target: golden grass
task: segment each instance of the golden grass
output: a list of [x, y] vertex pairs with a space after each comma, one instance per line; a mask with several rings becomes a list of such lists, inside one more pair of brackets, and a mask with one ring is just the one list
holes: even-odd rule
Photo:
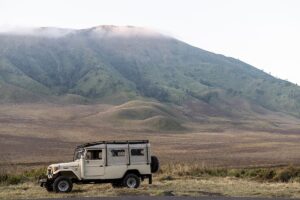
[[[201, 196], [205, 195], [226, 196], [259, 197], [275, 197], [300, 198], [300, 168], [291, 166], [286, 167], [268, 168], [242, 168], [238, 169], [218, 168], [208, 168], [204, 166], [195, 164], [171, 163], [162, 166], [160, 172], [154, 175], [154, 181], [152, 185], [147, 185], [147, 180], [143, 182], [140, 188], [134, 190], [125, 188], [121, 189], [112, 188], [110, 184], [88, 185], [74, 185], [73, 192], [66, 194], [49, 193], [43, 188], [39, 187], [36, 181], [38, 176], [46, 170], [40, 169], [23, 172], [18, 175], [14, 173], [12, 176], [23, 177], [19, 184], [9, 184], [6, 182], [0, 183], [0, 199], [33, 199], [38, 198], [81, 197], [88, 197], [133, 195], [168, 196], [168, 195], [183, 196]], [[285, 178], [287, 174], [293, 176], [286, 182], [276, 178], [281, 176]], [[272, 171], [272, 177], [269, 176]]]
[[282, 183], [278, 183], [260, 182], [229, 177], [201, 177], [203, 178], [195, 177], [196, 178], [188, 177], [175, 177], [171, 180], [162, 180], [161, 174], [160, 176], [155, 177], [153, 184], [149, 186], [147, 183], [143, 183], [141, 187], [133, 190], [129, 189], [115, 189], [110, 186], [110, 184], [94, 185], [74, 185], [73, 193], [64, 194], [49, 193], [43, 188], [34, 183], [26, 183], [17, 185], [3, 186], [0, 187], [0, 199], [26, 199], [45, 198], [43, 197], [52, 198], [67, 197], [108, 196], [137, 195], [165, 196], [172, 195], [181, 196], [185, 195], [192, 196], [215, 195], [235, 196], [268, 197], [277, 197], [300, 198], [300, 184], [296, 182]]

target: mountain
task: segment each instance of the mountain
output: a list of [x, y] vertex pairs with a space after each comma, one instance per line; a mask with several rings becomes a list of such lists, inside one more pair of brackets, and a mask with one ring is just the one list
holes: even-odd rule
[[217, 116], [238, 117], [256, 114], [265, 114], [269, 112], [283, 113], [300, 117], [300, 87], [287, 81], [276, 78], [254, 67], [239, 60], [210, 52], [197, 48], [171, 37], [144, 28], [128, 26], [123, 27], [113, 26], [100, 26], [92, 28], [77, 30], [53, 28], [40, 28], [21, 30], [13, 30], [0, 33], [0, 103], [11, 103], [55, 102], [89, 104], [94, 103], [106, 103], [117, 104], [124, 103], [130, 100], [153, 100], [168, 105], [176, 105], [181, 108], [184, 116], [199, 120], [206, 116]]

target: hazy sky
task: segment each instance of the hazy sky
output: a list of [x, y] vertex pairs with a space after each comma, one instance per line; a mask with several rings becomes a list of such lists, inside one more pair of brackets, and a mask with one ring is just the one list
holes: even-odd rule
[[192, 45], [207, 50], [240, 59], [275, 76], [300, 84], [300, 0], [176, 0], [71, 0], [0, 0], [0, 29], [17, 26], [48, 26], [74, 28], [85, 28], [100, 25], [130, 25], [151, 28], [174, 36]]

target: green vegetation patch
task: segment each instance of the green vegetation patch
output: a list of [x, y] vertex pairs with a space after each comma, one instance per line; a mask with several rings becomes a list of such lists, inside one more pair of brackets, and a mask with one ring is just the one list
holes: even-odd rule
[[36, 182], [39, 178], [40, 177], [45, 175], [46, 168], [40, 168], [38, 169], [34, 169], [22, 172], [16, 173], [10, 173], [3, 169], [0, 170], [0, 185], [16, 185], [21, 183], [30, 182]]
[[208, 176], [215, 177], [232, 177], [244, 179], [252, 179], [258, 181], [281, 182], [289, 182], [291, 181], [300, 182], [300, 167], [291, 166], [281, 167], [259, 168], [241, 168], [237, 169], [223, 168], [209, 168], [198, 165], [192, 164], [193, 165], [185, 164], [169, 164], [162, 168], [160, 173], [165, 174], [171, 179], [171, 176], [183, 176], [204, 177]]

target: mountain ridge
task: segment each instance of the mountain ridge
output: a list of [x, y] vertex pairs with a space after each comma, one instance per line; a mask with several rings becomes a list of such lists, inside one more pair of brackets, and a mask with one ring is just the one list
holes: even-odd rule
[[[90, 28], [77, 30], [70, 29], [42, 28], [37, 31], [18, 34], [0, 33], [0, 102], [44, 102], [87, 103], [108, 102], [117, 104], [136, 99], [154, 99], [160, 102], [182, 105], [187, 105], [192, 101], [199, 105], [203, 104], [216, 113], [224, 113], [228, 116], [241, 116], [241, 113], [248, 113], [257, 112], [253, 107], [262, 107], [270, 111], [286, 113], [295, 116], [300, 117], [300, 88], [296, 85], [284, 80], [278, 79], [240, 60], [203, 50], [180, 41], [174, 38], [139, 27], [125, 26], [98, 26]], [[56, 37], [49, 37], [52, 33]]]

